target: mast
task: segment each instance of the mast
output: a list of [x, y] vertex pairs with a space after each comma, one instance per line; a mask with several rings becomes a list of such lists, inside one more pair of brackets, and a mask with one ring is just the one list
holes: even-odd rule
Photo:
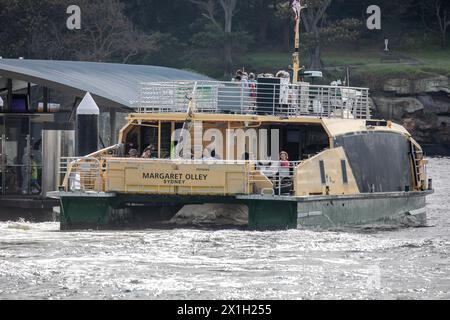
[[295, 24], [295, 50], [293, 56], [293, 83], [298, 83], [299, 73], [301, 69], [300, 66], [300, 35], [301, 15], [301, 11], [307, 7], [306, 5], [303, 6], [300, 1], [301, 0], [294, 0], [292, 4], [292, 7], [294, 11], [296, 23]]

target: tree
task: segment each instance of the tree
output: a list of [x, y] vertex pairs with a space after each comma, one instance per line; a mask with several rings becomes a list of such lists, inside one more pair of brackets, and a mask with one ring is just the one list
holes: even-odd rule
[[426, 29], [436, 34], [440, 35], [441, 40], [441, 44], [443, 48], [447, 48], [448, 39], [448, 35], [447, 33], [450, 26], [450, 2], [441, 0], [431, 0], [427, 1], [420, 1], [421, 13], [422, 20], [424, 25]]
[[329, 22], [327, 18], [326, 12], [333, 0], [305, 0], [304, 2], [308, 7], [301, 12], [302, 22], [305, 28], [306, 34], [303, 42], [308, 48], [310, 59], [309, 69], [320, 69], [324, 66], [322, 59], [322, 46], [325, 44], [340, 41], [356, 40], [356, 39], [360, 33], [361, 22], [356, 19], [345, 19]]
[[301, 11], [301, 15], [303, 24], [312, 41], [309, 52], [310, 52], [310, 69], [320, 69], [323, 65], [321, 57], [320, 29], [320, 26], [323, 25], [324, 20], [326, 11], [331, 4], [332, 0], [306, 0], [307, 9]]
[[77, 2], [81, 9], [82, 15], [82, 27], [79, 31], [65, 31], [66, 47], [74, 58], [89, 61], [115, 61], [126, 63], [133, 57], [142, 52], [150, 52], [158, 49], [158, 43], [154, 40], [160, 35], [156, 34], [145, 34], [136, 30], [130, 20], [124, 15], [123, 11], [124, 5], [117, 0], [100, 0], [94, 1], [86, 0], [82, 0]]
[[24, 0], [20, 1], [8, 0], [0, 0], [0, 55], [15, 58], [22, 56], [27, 58], [44, 59], [58, 59], [64, 57], [64, 50], [60, 35], [61, 27], [57, 28], [58, 22], [61, 26], [65, 26], [64, 17], [66, 9], [58, 0]]
[[292, 50], [291, 46], [291, 42], [292, 30], [291, 26], [293, 19], [292, 9], [289, 2], [284, 2], [280, 4], [276, 7], [275, 17], [283, 22], [283, 49], [286, 51]]
[[[209, 20], [218, 30], [217, 31], [221, 30], [225, 34], [223, 45], [224, 50], [225, 66], [225, 76], [230, 76], [232, 73], [233, 60], [232, 43], [233, 18], [236, 12], [236, 6], [238, 0], [189, 0], [198, 6], [202, 12], [202, 16]], [[219, 4], [222, 9], [224, 18], [224, 22], [222, 25], [217, 19], [217, 8]]]
[[105, 61], [126, 63], [140, 53], [151, 53], [159, 49], [159, 42], [163, 36], [159, 33], [149, 33], [145, 34], [136, 30], [131, 22], [123, 13], [123, 5], [117, 0], [100, 0], [96, 1], [84, 0], [76, 1], [81, 9], [81, 30], [68, 30], [66, 26], [67, 15], [65, 10], [73, 2], [69, 0], [0, 0], [0, 55], [14, 57], [22, 56], [32, 59], [70, 59], [90, 61]]

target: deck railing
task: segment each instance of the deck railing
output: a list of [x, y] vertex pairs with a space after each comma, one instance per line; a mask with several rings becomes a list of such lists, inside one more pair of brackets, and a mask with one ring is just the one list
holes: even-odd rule
[[[365, 88], [330, 86], [311, 85], [307, 83], [294, 84], [284, 82], [280, 79], [269, 78], [269, 80], [260, 79], [259, 82], [229, 82], [207, 81], [193, 81], [150, 83], [141, 84], [140, 101], [137, 111], [141, 113], [186, 113], [190, 98], [194, 103], [194, 112], [201, 113], [215, 113], [252, 115], [266, 115], [292, 117], [308, 117], [359, 119], [370, 119], [371, 115], [369, 96], [369, 90]], [[268, 83], [272, 80], [276, 83]]]
[[268, 181], [272, 182], [272, 187], [263, 189], [259, 193], [266, 195], [291, 195], [294, 191], [294, 174], [295, 168], [302, 162], [290, 162], [268, 161], [259, 161], [257, 162], [253, 162], [253, 170], [249, 172], [248, 182], [251, 184], [256, 184]]
[[59, 174], [64, 176], [63, 184], [69, 191], [93, 191], [100, 192], [103, 188], [103, 183], [101, 175], [101, 171], [102, 169], [100, 160], [98, 158], [86, 157], [82, 158], [70, 157], [61, 158]]

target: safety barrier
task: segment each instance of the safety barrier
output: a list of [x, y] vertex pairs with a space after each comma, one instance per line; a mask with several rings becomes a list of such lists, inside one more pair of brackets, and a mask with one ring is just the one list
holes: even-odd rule
[[273, 78], [267, 80], [263, 78], [256, 82], [189, 81], [145, 83], [141, 84], [140, 101], [137, 108], [138, 113], [185, 113], [188, 109], [189, 100], [193, 100], [194, 112], [201, 113], [221, 113], [228, 114], [285, 116], [286, 117], [309, 117], [355, 119], [371, 119], [369, 96], [369, 89], [365, 88], [311, 85], [307, 83], [292, 84], [281, 79]]

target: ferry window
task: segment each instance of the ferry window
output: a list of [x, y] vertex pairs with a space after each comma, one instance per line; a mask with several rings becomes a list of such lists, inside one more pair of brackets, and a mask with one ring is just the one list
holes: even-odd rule
[[141, 139], [142, 142], [141, 149], [144, 149], [152, 145], [156, 147], [158, 144], [158, 128], [152, 127], [142, 127], [141, 130], [142, 134]]
[[287, 136], [287, 142], [290, 143], [299, 143], [300, 141], [300, 132], [298, 131], [288, 131]]
[[273, 127], [280, 130], [280, 148], [289, 153], [291, 161], [297, 161], [311, 158], [329, 147], [329, 138], [323, 127], [318, 125], [302, 125], [304, 124], [294, 125], [291, 124], [282, 126]]
[[321, 182], [324, 186], [326, 184], [326, 180], [325, 167], [324, 162], [322, 159], [320, 162], [320, 170], [321, 178]]
[[140, 135], [140, 127], [135, 127], [127, 134], [125, 144], [126, 142], [126, 147], [125, 154], [128, 155], [129, 151], [132, 149], [138, 150], [138, 152], [140, 151], [139, 140], [138, 136]]
[[344, 184], [348, 184], [348, 177], [347, 173], [346, 160], [341, 160], [341, 164], [342, 172], [343, 182]]

